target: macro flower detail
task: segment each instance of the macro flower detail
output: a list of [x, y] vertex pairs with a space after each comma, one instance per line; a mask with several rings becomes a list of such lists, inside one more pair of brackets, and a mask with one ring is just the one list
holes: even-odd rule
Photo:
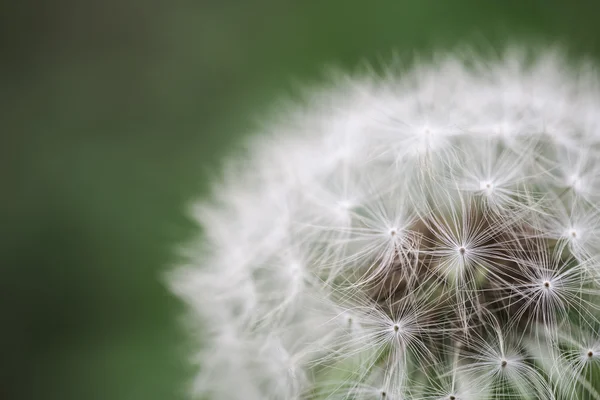
[[186, 262], [169, 276], [173, 291], [189, 306], [186, 320], [198, 348], [193, 360], [199, 365], [191, 398], [208, 399], [286, 400], [351, 399], [361, 400], [600, 399], [600, 87], [596, 70], [587, 63], [570, 63], [557, 51], [531, 53], [510, 48], [494, 58], [451, 54], [439, 55], [408, 67], [392, 66], [380, 74], [370, 71], [347, 76], [340, 74], [324, 87], [308, 90], [304, 99], [281, 111], [249, 143], [246, 153], [226, 162], [222, 182], [214, 186], [212, 197], [195, 205], [194, 216], [203, 230], [200, 238], [187, 244]]

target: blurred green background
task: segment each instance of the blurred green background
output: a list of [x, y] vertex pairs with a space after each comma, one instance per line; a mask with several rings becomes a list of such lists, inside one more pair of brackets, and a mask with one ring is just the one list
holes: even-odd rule
[[208, 190], [208, 172], [218, 170], [219, 161], [240, 138], [253, 129], [262, 112], [292, 91], [296, 82], [319, 80], [326, 64], [352, 68], [364, 60], [378, 63], [396, 49], [401, 53], [451, 47], [456, 44], [497, 45], [507, 41], [561, 43], [576, 54], [600, 55], [600, 6], [598, 1], [508, 0], [503, 1], [447, 0], [346, 1], [328, 0], [217, 0], [211, 1], [61, 0], [1, 2], [0, 8], [0, 115], [2, 124], [0, 148], [1, 206], [0, 216], [1, 292], [0, 311], [1, 366], [0, 399], [182, 399], [189, 376], [185, 337], [176, 323], [182, 308], [166, 291], [160, 277], [175, 260], [175, 247], [195, 232], [184, 207]]

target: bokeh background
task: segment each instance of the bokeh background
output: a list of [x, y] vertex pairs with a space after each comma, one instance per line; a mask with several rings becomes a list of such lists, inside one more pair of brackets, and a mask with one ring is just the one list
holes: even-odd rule
[[404, 55], [471, 42], [478, 46], [500, 46], [505, 42], [560, 43], [574, 55], [600, 56], [600, 3], [594, 0], [478, 0], [392, 0], [388, 1], [288, 0], [102, 0], [15, 1], [0, 2], [0, 361], [0, 399], [126, 400], [183, 399], [190, 374], [185, 336], [177, 324], [182, 308], [166, 290], [161, 277], [175, 261], [176, 246], [197, 232], [186, 215], [187, 204], [206, 193], [213, 173], [232, 147], [257, 126], [256, 121], [280, 99], [294, 94], [297, 83], [322, 79], [325, 65], [351, 69], [364, 61], [377, 63], [389, 57], [393, 49]]

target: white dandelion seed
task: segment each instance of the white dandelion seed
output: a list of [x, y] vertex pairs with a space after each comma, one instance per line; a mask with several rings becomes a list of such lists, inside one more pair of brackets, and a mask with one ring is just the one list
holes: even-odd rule
[[546, 352], [549, 356], [544, 368], [556, 383], [557, 392], [565, 398], [580, 399], [600, 399], [600, 393], [595, 385], [595, 375], [600, 364], [600, 335], [597, 322], [588, 321], [584, 322], [581, 328], [573, 330], [566, 325], [551, 342], [540, 339], [537, 345], [537, 350]]
[[486, 325], [483, 335], [474, 334], [464, 342], [464, 364], [457, 368], [464, 373], [472, 377], [477, 384], [488, 389], [490, 398], [494, 399], [505, 396], [509, 398], [530, 399], [554, 399], [555, 397], [551, 386], [544, 377], [528, 359], [520, 340], [513, 343], [508, 342], [502, 329], [494, 324]]
[[594, 257], [600, 253], [600, 232], [597, 228], [600, 224], [600, 211], [593, 206], [584, 201], [569, 201], [561, 198], [552, 199], [549, 203], [548, 217], [542, 219], [543, 229], [549, 239], [553, 239], [559, 241], [561, 246], [567, 246], [570, 252], [580, 261], [584, 261]]
[[595, 319], [594, 313], [600, 310], [600, 289], [589, 284], [590, 279], [585, 264], [578, 261], [570, 254], [565, 254], [559, 246], [550, 251], [546, 248], [544, 241], [537, 238], [531, 238], [527, 241], [515, 242], [515, 259], [516, 265], [512, 273], [513, 281], [506, 284], [510, 293], [502, 299], [510, 308], [511, 321], [505, 326], [510, 329], [519, 324], [522, 330], [527, 331], [529, 327], [544, 327], [546, 335], [553, 335], [560, 326], [566, 323], [574, 316], [585, 318]]

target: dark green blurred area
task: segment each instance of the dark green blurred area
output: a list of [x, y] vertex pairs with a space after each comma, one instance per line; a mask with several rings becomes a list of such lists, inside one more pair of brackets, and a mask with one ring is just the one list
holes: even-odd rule
[[600, 56], [600, 4], [595, 1], [447, 1], [439, 0], [383, 1], [283, 0], [209, 1], [61, 0], [0, 3], [0, 115], [2, 123], [0, 147], [1, 208], [0, 221], [1, 364], [0, 399], [181, 399], [190, 377], [185, 338], [176, 321], [183, 309], [164, 287], [162, 275], [176, 260], [176, 247], [196, 232], [185, 213], [188, 203], [208, 190], [210, 173], [236, 142], [255, 127], [256, 118], [281, 97], [290, 94], [295, 81], [315, 81], [329, 64], [351, 68], [363, 61], [379, 62], [395, 50], [406, 53], [467, 43], [490, 45], [534, 39], [549, 43], [559, 42], [574, 53]]

